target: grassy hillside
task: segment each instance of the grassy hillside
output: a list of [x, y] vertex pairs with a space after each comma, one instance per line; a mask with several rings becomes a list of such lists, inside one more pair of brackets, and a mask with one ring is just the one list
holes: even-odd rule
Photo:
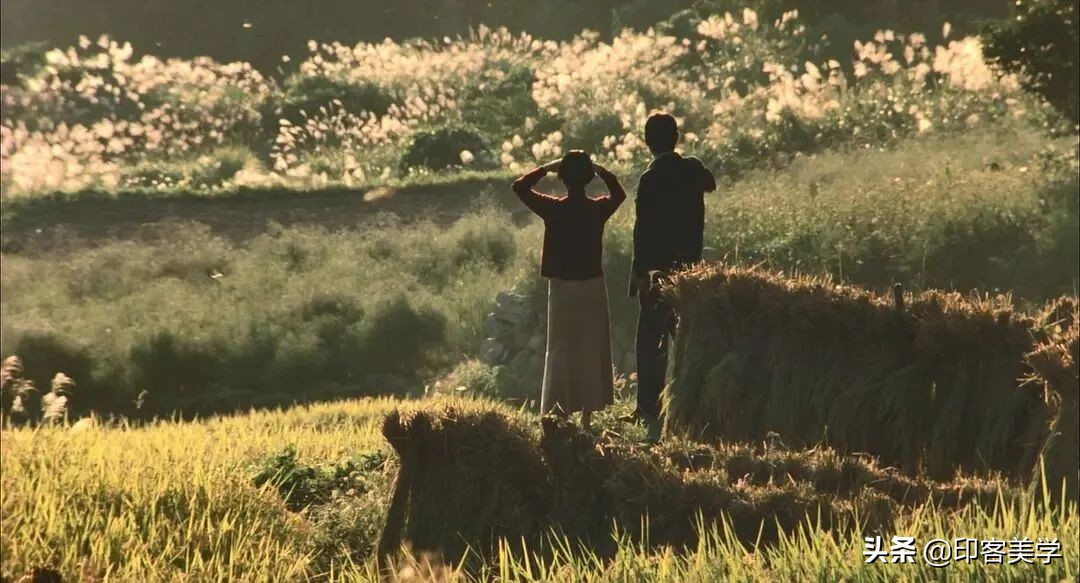
[[[333, 233], [317, 228], [273, 229], [240, 245], [211, 235], [197, 226], [178, 226], [146, 241], [118, 241], [95, 249], [57, 250], [38, 256], [4, 256], [4, 351], [23, 355], [29, 376], [42, 387], [57, 369], [65, 369], [85, 387], [85, 407], [137, 415], [224, 410], [338, 395], [418, 391], [426, 375], [453, 363], [474, 346], [481, 321], [494, 295], [534, 268], [536, 230], [515, 231], [500, 212], [481, 210], [444, 230], [430, 221], [403, 228], [392, 221], [362, 231]], [[149, 391], [141, 412], [133, 410], [136, 395]]]
[[[211, 231], [195, 225], [151, 223], [116, 240], [87, 246], [34, 233], [34, 221], [20, 228], [26, 243], [20, 252], [3, 254], [3, 354], [20, 354], [39, 387], [59, 370], [71, 375], [85, 388], [82, 407], [150, 416], [181, 408], [191, 413], [381, 391], [416, 392], [435, 375], [476, 352], [485, 335], [481, 324], [499, 290], [541, 290], [537, 270], [540, 229], [535, 218], [520, 225], [504, 210], [480, 199], [462, 206], [465, 216], [445, 230], [436, 222], [385, 223], [377, 217], [356, 221], [347, 230], [248, 225], [231, 234], [227, 223]], [[899, 281], [912, 291], [931, 287], [989, 292], [1012, 290], [1022, 302], [1074, 292], [1077, 284], [1077, 193], [1074, 148], [1068, 138], [1049, 142], [1032, 132], [1002, 131], [910, 140], [890, 149], [858, 149], [797, 158], [785, 170], [759, 172], [723, 186], [707, 203], [706, 238], [709, 256], [806, 273], [827, 273], [839, 280], [882, 288]], [[623, 292], [629, 267], [632, 208], [628, 203], [608, 226], [606, 254], [617, 365], [629, 374], [636, 306]], [[540, 374], [535, 367], [522, 370], [506, 387], [515, 393], [534, 385]], [[140, 412], [131, 407], [143, 390], [150, 391]], [[488, 194], [512, 206], [517, 203], [504, 192]], [[532, 296], [534, 313], [542, 310], [543, 294]], [[342, 218], [333, 215], [329, 224], [339, 229]]]
[[[384, 415], [397, 407], [437, 411], [446, 401], [402, 403], [384, 398], [238, 415], [195, 422], [160, 422], [144, 428], [88, 428], [81, 431], [5, 431], [0, 450], [3, 468], [0, 504], [5, 518], [2, 538], [3, 576], [17, 577], [38, 565], [51, 565], [67, 577], [170, 580], [194, 577], [209, 580], [374, 580], [369, 554], [384, 515], [396, 462], [378, 432]], [[542, 566], [503, 555], [487, 566], [499, 580], [702, 581], [721, 579], [885, 581], [902, 575], [917, 580], [936, 580], [941, 572], [926, 565], [864, 565], [859, 534], [823, 530], [810, 518], [807, 528], [754, 554], [721, 525], [707, 534], [699, 546], [682, 556], [663, 549], [649, 551], [625, 540], [610, 563], [601, 565], [588, 557], [559, 554]], [[923, 505], [897, 515], [894, 532], [928, 540], [933, 537], [1059, 538], [1064, 556], [1047, 566], [960, 564], [948, 572], [960, 578], [992, 577], [998, 580], [1062, 579], [1074, 577], [1080, 570], [1075, 534], [1080, 520], [1075, 505], [1054, 509], [1038, 491], [986, 512], [973, 505], [954, 512]], [[537, 419], [485, 401], [450, 401], [466, 411], [495, 411], [510, 417], [512, 423], [537, 424]], [[602, 426], [623, 431], [611, 418], [629, 405], [622, 404], [599, 420]], [[269, 468], [286, 481], [254, 485]], [[409, 570], [424, 571], [421, 565], [398, 565], [405, 581]]]

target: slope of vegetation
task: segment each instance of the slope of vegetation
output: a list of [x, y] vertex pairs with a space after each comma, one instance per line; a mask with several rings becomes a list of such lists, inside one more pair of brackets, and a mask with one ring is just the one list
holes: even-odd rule
[[[445, 230], [430, 222], [403, 228], [394, 221], [359, 232], [332, 233], [316, 228], [276, 229], [240, 245], [209, 235], [199, 226], [180, 226], [147, 241], [126, 241], [75, 251], [57, 250], [38, 257], [4, 256], [3, 351], [23, 356], [28, 376], [42, 387], [56, 370], [64, 370], [81, 384], [83, 408], [145, 416], [184, 410], [189, 414], [344, 395], [415, 391], [425, 376], [454, 362], [473, 345], [490, 298], [532, 268], [535, 231], [515, 231], [500, 212], [480, 210]], [[134, 409], [138, 394], [148, 391], [138, 411]]]
[[855, 44], [854, 58], [834, 55], [793, 10], [770, 16], [747, 9], [690, 16], [685, 25], [661, 32], [623, 32], [606, 42], [588, 31], [561, 43], [479, 26], [469, 36], [444, 42], [422, 41], [346, 44], [309, 41], [307, 57], [291, 65], [284, 78], [267, 77], [244, 62], [220, 63], [204, 57], [187, 60], [135, 55], [135, 48], [122, 40], [81, 38], [68, 49], [51, 49], [4, 83], [0, 129], [1, 185], [7, 208], [24, 199], [78, 191], [235, 192], [250, 187], [293, 189], [370, 186], [460, 170], [521, 169], [575, 147], [589, 150], [605, 164], [624, 169], [641, 168], [649, 156], [639, 133], [649, 109], [665, 108], [684, 121], [685, 146], [730, 177], [768, 165], [783, 167], [793, 155], [849, 144], [878, 146], [912, 134], [964, 131], [972, 127], [1011, 124], [1069, 132], [1069, 123], [1020, 90], [1020, 78], [985, 65], [978, 37], [954, 37], [946, 26], [941, 35], [880, 31]]
[[[482, 322], [498, 290], [537, 289], [538, 224], [516, 228], [508, 214], [482, 204], [447, 231], [435, 224], [365, 223], [361, 229], [332, 232], [309, 228], [277, 228], [253, 239], [237, 241], [210, 235], [198, 226], [174, 226], [138, 241], [119, 241], [92, 248], [59, 248], [4, 254], [2, 346], [4, 354], [19, 354], [39, 387], [60, 370], [74, 377], [83, 389], [82, 406], [104, 412], [150, 415], [181, 409], [194, 413], [349, 394], [418, 390], [426, 378], [477, 351], [483, 337]], [[1020, 299], [1037, 300], [1074, 291], [1077, 279], [1077, 192], [1074, 160], [1067, 139], [1049, 151], [1034, 134], [1024, 132], [917, 139], [887, 151], [869, 149], [797, 159], [786, 172], [761, 172], [727, 186], [709, 200], [706, 237], [709, 255], [807, 273], [828, 273], [840, 280], [881, 288], [898, 281], [909, 289], [1014, 290]], [[617, 356], [631, 351], [637, 306], [621, 292], [629, 270], [632, 212], [621, 209], [608, 229], [607, 266]], [[132, 405], [143, 390], [150, 391], [140, 413]], [[541, 311], [543, 294], [533, 294], [535, 312]]]

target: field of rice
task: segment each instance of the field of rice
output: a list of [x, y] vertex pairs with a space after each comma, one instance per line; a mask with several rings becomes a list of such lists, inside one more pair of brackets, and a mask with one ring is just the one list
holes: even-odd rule
[[[276, 73], [208, 58], [159, 58], [119, 39], [79, 37], [67, 47], [5, 51], [0, 114], [0, 356], [4, 357], [0, 438], [0, 578], [11, 581], [266, 581], [800, 581], [1075, 580], [1080, 574], [1077, 310], [1080, 281], [1080, 153], [1075, 126], [983, 57], [980, 37], [956, 34], [948, 23], [928, 34], [882, 30], [855, 43], [851, 59], [838, 59], [816, 19], [766, 3], [717, 13], [683, 12], [649, 30], [555, 41], [483, 26], [460, 38], [349, 44], [309, 41], [304, 58], [284, 57]], [[635, 299], [624, 297], [632, 253], [633, 204], [624, 205], [607, 226], [605, 245], [617, 398], [589, 432], [537, 415], [546, 287], [537, 273], [542, 227], [508, 192], [511, 178], [574, 147], [589, 150], [633, 191], [649, 157], [640, 129], [654, 108], [671, 110], [683, 127], [682, 149], [715, 170], [721, 187], [706, 199], [705, 264], [678, 276], [666, 293], [680, 310], [662, 443], [645, 447], [643, 428], [618, 421], [633, 408]], [[993, 540], [1015, 553], [1023, 539], [1032, 543], [1031, 560], [960, 560], [940, 569], [920, 555], [908, 564], [865, 560], [876, 536], [889, 548], [896, 539]], [[507, 332], [492, 317], [513, 310], [516, 324]]]
[[[253, 413], [191, 422], [162, 421], [146, 427], [93, 427], [76, 433], [57, 429], [5, 431], [2, 445], [3, 575], [15, 579], [37, 566], [50, 566], [73, 580], [375, 580], [374, 553], [399, 464], [380, 432], [385, 415], [399, 407], [407, 411], [428, 410], [437, 420], [448, 403], [470, 416], [496, 411], [513, 432], [539, 433], [538, 418], [483, 400], [408, 402], [379, 398]], [[942, 571], [924, 564], [898, 565], [864, 564], [862, 534], [819, 522], [817, 513], [786, 515], [803, 524], [757, 550], [744, 534], [755, 516], [771, 517], [790, 500], [812, 501], [830, 488], [795, 472], [811, 463], [825, 476], [831, 467], [869, 469], [865, 462], [839, 458], [825, 450], [809, 455], [780, 451], [755, 455], [752, 449], [729, 448], [692, 476], [688, 487], [705, 488], [745, 475], [733, 488], [752, 505], [739, 515], [746, 523], [709, 526], [684, 553], [669, 546], [650, 546], [628, 531], [611, 540], [607, 556], [580, 553], [570, 541], [533, 556], [497, 551], [481, 569], [500, 580], [680, 581], [739, 580], [936, 580]], [[1018, 492], [1003, 482], [964, 478], [945, 486], [985, 501], [956, 507], [940, 500], [897, 507], [889, 532], [919, 538], [1058, 538], [1063, 556], [1047, 565], [958, 563], [949, 570], [954, 577], [1003, 580], [1071, 580], [1080, 570], [1075, 534], [1080, 525], [1076, 507], [1053, 504], [1054, 494], [1037, 490]], [[632, 444], [635, 436], [614, 422], [614, 410], [599, 420], [600, 426], [626, 435], [604, 439], [634, 463], [622, 476], [624, 492], [660, 495], [681, 484], [689, 454], [709, 448], [674, 442], [653, 455]], [[416, 580], [430, 568], [446, 581], [455, 568], [427, 551], [395, 561], [397, 580]], [[479, 456], [463, 459], [461, 468], [493, 468], [494, 459]], [[432, 504], [455, 503], [453, 490], [442, 488]], [[514, 465], [494, 475], [493, 480], [512, 480], [520, 466]], [[471, 473], [450, 483], [472, 480], [473, 493], [482, 487]], [[281, 482], [258, 480], [269, 469]], [[667, 498], [661, 497], [654, 508], [664, 509]], [[483, 571], [467, 576], [482, 580]], [[427, 520], [441, 520], [436, 511]]]

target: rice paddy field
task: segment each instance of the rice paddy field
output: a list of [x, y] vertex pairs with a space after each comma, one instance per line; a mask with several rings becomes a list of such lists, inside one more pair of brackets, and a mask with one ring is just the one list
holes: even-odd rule
[[[396, 408], [429, 409], [438, 416], [446, 401], [400, 403], [390, 398], [378, 398], [187, 422], [163, 421], [144, 427], [97, 427], [78, 432], [54, 430], [8, 432], [3, 437], [4, 569], [13, 579], [36, 566], [49, 565], [75, 580], [376, 580], [372, 556], [388, 506], [398, 462], [380, 433], [384, 416]], [[759, 551], [737, 535], [733, 524], [715, 523], [685, 552], [651, 547], [623, 532], [609, 558], [558, 550], [538, 564], [509, 552], [497, 553], [472, 578], [510, 580], [774, 580], [853, 580], [938, 579], [942, 571], [924, 564], [896, 565], [864, 564], [862, 536], [824, 527], [812, 513], [804, 525]], [[928, 502], [897, 513], [891, 529], [918, 538], [1060, 538], [1064, 555], [1047, 566], [957, 564], [949, 574], [960, 578], [1006, 580], [1069, 580], [1076, 576], [1079, 557], [1074, 541], [1079, 522], [1075, 507], [1050, 504], [1053, 493], [1025, 492], [1010, 496], [1004, 482], [958, 481], [957, 489], [1005, 488], [999, 502], [994, 494], [983, 504], [947, 507]], [[433, 573], [442, 581], [454, 577], [454, 566], [419, 551], [395, 564], [395, 578], [418, 581]], [[538, 431], [538, 418], [484, 400], [449, 401], [469, 414], [493, 411], [506, 416], [517, 431]], [[734, 486], [751, 496], [778, 495], [775, 505], [797, 496], [800, 489], [762, 477], [762, 482]], [[271, 481], [255, 486], [268, 467], [289, 479], [280, 490]], [[616, 429], [612, 414], [605, 415], [600, 425]], [[779, 460], [743, 455], [775, 466]], [[690, 447], [672, 444], [673, 456]], [[773, 516], [764, 508], [748, 517]], [[631, 447], [633, 435], [626, 435], [623, 447]], [[800, 487], [812, 490], [803, 477]]]
[[[983, 57], [983, 41], [962, 23], [924, 32], [880, 30], [839, 51], [819, 16], [752, 2], [679, 13], [649, 28], [552, 40], [480, 25], [458, 38], [350, 43], [320, 42], [290, 48], [276, 69], [200, 58], [164, 58], [110, 36], [74, 38], [68, 46], [5, 50], [0, 116], [0, 352], [4, 363], [0, 469], [0, 576], [5, 581], [284, 581], [1074, 581], [1080, 574], [1077, 309], [1080, 279], [1080, 201], [1076, 126]], [[664, 441], [646, 447], [644, 429], [617, 420], [633, 408], [635, 299], [624, 297], [632, 253], [633, 207], [625, 204], [608, 224], [604, 242], [618, 398], [589, 432], [537, 415], [539, 363], [524, 357], [493, 362], [483, 353], [492, 314], [509, 294], [520, 302], [523, 344], [541, 332], [546, 288], [537, 274], [542, 227], [508, 191], [513, 177], [572, 148], [584, 148], [616, 173], [632, 193], [649, 157], [640, 129], [653, 108], [671, 110], [683, 127], [682, 149], [715, 170], [721, 187], [706, 199], [705, 264], [678, 276], [666, 292], [682, 315], [670, 369]], [[921, 551], [930, 540], [999, 540], [1006, 550], [934, 566]], [[46, 394], [66, 397], [68, 423], [21, 425], [11, 411]], [[913, 537], [919, 551], [910, 563], [888, 556], [896, 537]], [[878, 536], [887, 555], [867, 562]]]

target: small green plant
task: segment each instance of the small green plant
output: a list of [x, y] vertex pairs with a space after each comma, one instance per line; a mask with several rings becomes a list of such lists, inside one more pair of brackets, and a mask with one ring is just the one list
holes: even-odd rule
[[324, 504], [330, 501], [337, 492], [349, 491], [355, 495], [357, 487], [362, 490], [364, 485], [360, 475], [380, 467], [385, 461], [385, 455], [381, 453], [367, 454], [340, 464], [320, 467], [303, 464], [298, 460], [296, 447], [290, 446], [278, 454], [265, 459], [257, 465], [252, 481], [257, 488], [270, 483], [278, 492], [291, 510], [298, 511], [313, 505]]
[[441, 393], [491, 396], [492, 397], [502, 394], [502, 383], [506, 381], [505, 374], [501, 376], [497, 367], [493, 367], [473, 359], [463, 361], [447, 374], [433, 384], [434, 390]]

